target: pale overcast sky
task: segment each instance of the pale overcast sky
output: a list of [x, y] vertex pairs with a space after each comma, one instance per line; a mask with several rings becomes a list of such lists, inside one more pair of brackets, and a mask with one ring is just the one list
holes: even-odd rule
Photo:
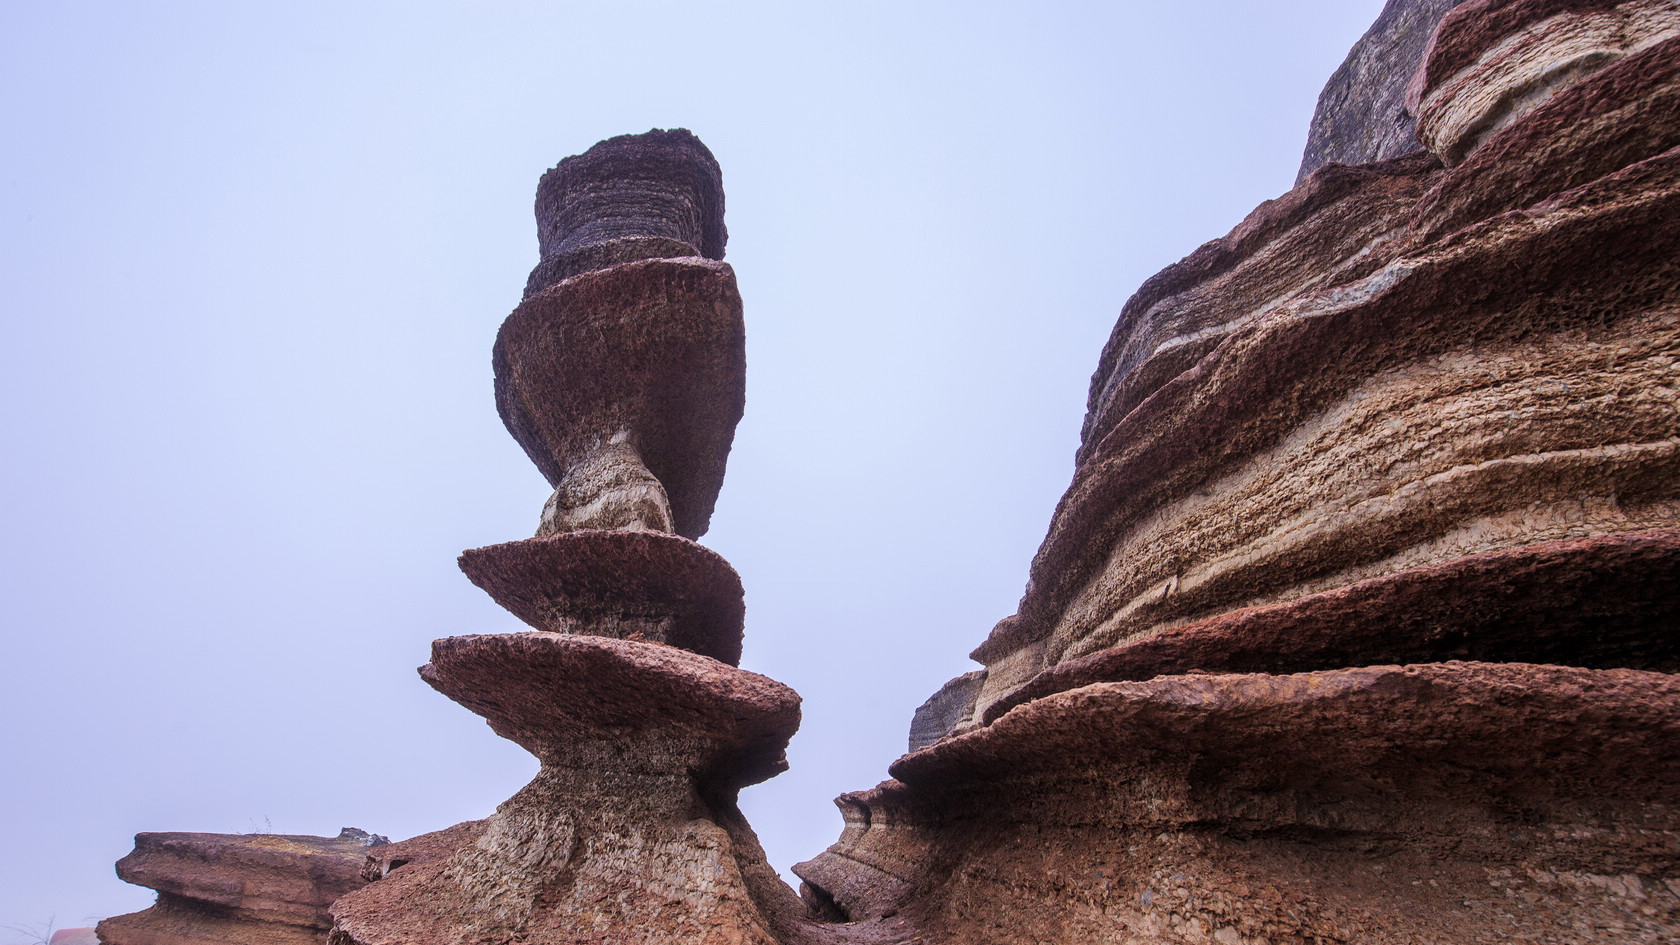
[[0, 621], [7, 673], [0, 697], [0, 925], [75, 925], [151, 903], [111, 872], [139, 830], [334, 834], [346, 824], [401, 838], [488, 814], [535, 772], [535, 761], [416, 677], [433, 637], [522, 629], [455, 569], [460, 549], [530, 536], [548, 488], [495, 417], [490, 344], [537, 258], [531, 198], [542, 170], [612, 134], [681, 126], [694, 130], [720, 159], [748, 332], [748, 402], [707, 544], [731, 559], [747, 586], [746, 667], [793, 685], [806, 699], [788, 773], [742, 796], [776, 868], [813, 856], [839, 835], [833, 795], [874, 785], [903, 748], [911, 713], [1015, 605], [1055, 502], [1069, 481], [1090, 370], [1123, 302], [1145, 278], [1291, 186], [1318, 90], [1380, 9], [1381, 0], [1050, 2], [100, 3], [5, 1], [0, 13], [0, 488]]

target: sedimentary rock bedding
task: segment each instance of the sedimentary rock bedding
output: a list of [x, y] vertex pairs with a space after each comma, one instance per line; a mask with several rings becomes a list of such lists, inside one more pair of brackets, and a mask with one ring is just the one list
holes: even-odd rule
[[145, 911], [103, 920], [97, 929], [101, 942], [113, 945], [317, 945], [332, 922], [326, 910], [337, 899], [363, 885], [362, 867], [370, 851], [386, 843], [385, 838], [347, 827], [335, 838], [262, 834], [142, 833], [135, 838], [135, 849], [116, 864], [117, 875], [125, 881], [158, 890], [158, 903]]

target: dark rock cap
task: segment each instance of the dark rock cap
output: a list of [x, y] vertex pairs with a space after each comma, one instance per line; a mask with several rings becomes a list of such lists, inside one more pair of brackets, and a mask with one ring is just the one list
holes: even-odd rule
[[1320, 94], [1296, 182], [1300, 185], [1313, 171], [1330, 162], [1355, 165], [1393, 158], [1421, 148], [1414, 129], [1414, 116], [1406, 107], [1407, 84], [1422, 60], [1433, 30], [1445, 15], [1464, 0], [1389, 0], [1376, 21], [1354, 46]]
[[728, 235], [724, 223], [724, 195], [719, 164], [703, 143], [686, 129], [653, 130], [644, 134], [619, 136], [600, 142], [582, 154], [568, 157], [544, 174], [538, 186], [535, 208], [541, 261], [533, 271], [526, 290], [527, 297], [574, 274], [640, 258], [700, 255], [716, 260], [723, 258]]

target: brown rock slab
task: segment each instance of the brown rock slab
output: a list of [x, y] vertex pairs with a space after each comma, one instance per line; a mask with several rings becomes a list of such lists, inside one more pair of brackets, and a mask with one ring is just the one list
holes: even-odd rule
[[[553, 486], [567, 496], [574, 527], [589, 527], [593, 513], [604, 527], [624, 527], [613, 500], [615, 490], [634, 485], [637, 504], [644, 501], [646, 487], [626, 483], [624, 469], [646, 467], [669, 498], [670, 530], [692, 539], [705, 533], [722, 482], [734, 431], [744, 409], [745, 350], [741, 303], [729, 265], [698, 257], [629, 262], [575, 276], [527, 299], [503, 322], [493, 353], [497, 407], [505, 425]], [[647, 520], [646, 526], [665, 530], [665, 523]]]
[[1087, 686], [1026, 705], [992, 724], [906, 756], [891, 766], [895, 781], [841, 799], [848, 831], [827, 854], [794, 869], [854, 919], [898, 910], [930, 941], [991, 942], [1141, 940], [1165, 941], [1556, 942], [1661, 942], [1680, 930], [1680, 810], [1665, 802], [1680, 777], [1680, 678], [1668, 674], [1513, 664], [1449, 663], [1374, 667], [1292, 675], [1193, 675]]
[[98, 925], [100, 940], [110, 945], [169, 945], [173, 943], [217, 942], [286, 945], [322, 942], [331, 922], [326, 908], [339, 897], [363, 884], [360, 870], [369, 850], [385, 839], [348, 827], [336, 838], [261, 834], [143, 833], [136, 836], [134, 851], [116, 863], [119, 879], [159, 891], [158, 904], [148, 910], [105, 920]]
[[644, 531], [579, 530], [554, 536], [500, 544], [465, 551], [458, 561], [463, 572], [499, 604], [538, 630], [615, 637], [638, 635], [640, 639], [680, 647], [734, 665], [740, 660], [744, 622], [744, 599], [740, 577], [722, 556], [694, 542], [674, 535]]
[[600, 142], [582, 154], [569, 157], [542, 175], [535, 204], [541, 261], [531, 274], [525, 293], [527, 298], [572, 275], [636, 259], [700, 256], [716, 260], [724, 258], [727, 233], [724, 223], [724, 196], [719, 165], [705, 145], [687, 129], [653, 130], [643, 134], [619, 136]]

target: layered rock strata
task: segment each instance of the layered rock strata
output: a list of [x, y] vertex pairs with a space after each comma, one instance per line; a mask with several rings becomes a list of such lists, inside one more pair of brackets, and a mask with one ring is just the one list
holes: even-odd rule
[[1423, 150], [1354, 167], [1328, 162], [1235, 229], [1148, 281], [1126, 305], [1094, 375], [1074, 481], [1056, 510], [1019, 608], [973, 654], [986, 668], [950, 682], [916, 714], [909, 753], [879, 788], [839, 798], [847, 827], [834, 847], [796, 868], [812, 915], [903, 922], [929, 942], [1670, 942], [1680, 931], [1680, 485], [1680, 5], [1639, 0], [1472, 0], [1445, 8], [1412, 73], [1385, 72], [1366, 47], [1346, 100], [1375, 102], [1406, 88]]
[[537, 209], [543, 256], [530, 293], [502, 326], [494, 351], [497, 402], [506, 425], [556, 487], [535, 538], [467, 551], [460, 566], [471, 579], [538, 632], [439, 639], [420, 675], [432, 687], [487, 719], [494, 731], [531, 751], [542, 764], [535, 779], [488, 818], [408, 842], [366, 864], [370, 885], [333, 905], [335, 945], [639, 942], [768, 943], [796, 941], [808, 924], [794, 892], [776, 877], [736, 806], [737, 791], [786, 769], [785, 748], [799, 721], [799, 696], [772, 680], [738, 669], [744, 618], [741, 581], [724, 559], [690, 540], [706, 531], [743, 401], [743, 328], [732, 271], [723, 262], [722, 195], [715, 160], [687, 131], [611, 138], [547, 174], [539, 187]]
[[116, 864], [117, 875], [125, 881], [158, 890], [158, 903], [145, 911], [106, 919], [98, 925], [99, 940], [107, 945], [321, 945], [331, 922], [327, 909], [333, 901], [363, 885], [362, 870], [370, 851], [386, 843], [385, 838], [347, 827], [335, 838], [260, 834], [144, 833], [135, 836], [135, 849]]

